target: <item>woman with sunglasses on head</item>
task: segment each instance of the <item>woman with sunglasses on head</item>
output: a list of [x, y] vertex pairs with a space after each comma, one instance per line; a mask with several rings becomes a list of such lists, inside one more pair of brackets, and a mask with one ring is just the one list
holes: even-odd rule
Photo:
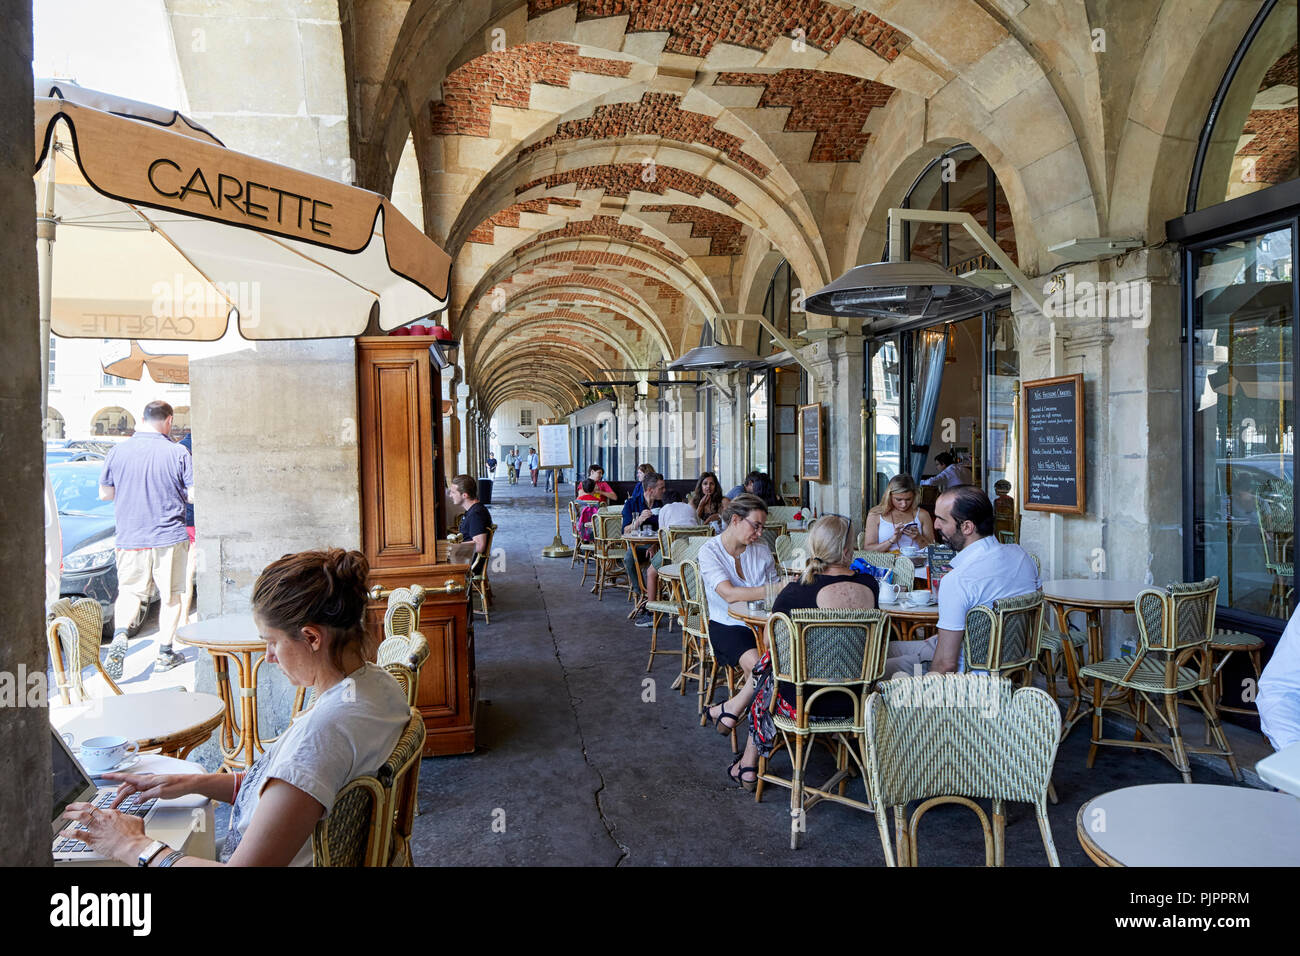
[[[719, 664], [725, 666], [739, 666], [744, 672], [744, 681], [733, 697], [708, 709], [707, 715], [720, 733], [728, 735], [741, 721], [754, 695], [751, 673], [760, 656], [753, 630], [729, 617], [728, 607], [730, 603], [765, 599], [768, 577], [778, 571], [773, 555], [762, 538], [768, 506], [752, 494], [740, 494], [720, 514], [725, 530], [702, 545], [696, 559], [709, 605], [709, 640]], [[728, 771], [732, 780], [740, 782], [742, 778]]]
[[[837, 515], [823, 515], [810, 528], [806, 545], [809, 555], [806, 569], [798, 581], [785, 587], [774, 601], [772, 613], [787, 613], [796, 609], [814, 609], [871, 610], [877, 608], [878, 582], [873, 575], [854, 571], [851, 567], [854, 548], [852, 525], [848, 519]], [[756, 787], [759, 758], [771, 755], [777, 733], [772, 713], [796, 720], [796, 694], [793, 685], [783, 682], [775, 683], [776, 701], [773, 709], [773, 673], [769, 654], [764, 653], [753, 669], [754, 698], [748, 723], [749, 739], [739, 761], [739, 775], [731, 775], [749, 791]], [[823, 696], [812, 705], [810, 720], [853, 718], [853, 702], [845, 695], [836, 693]]]
[[918, 486], [909, 475], [901, 474], [891, 479], [879, 504], [872, 508], [867, 517], [864, 534], [865, 540], [863, 549], [874, 552], [889, 552], [903, 547], [920, 548], [936, 543], [931, 515], [918, 506]]

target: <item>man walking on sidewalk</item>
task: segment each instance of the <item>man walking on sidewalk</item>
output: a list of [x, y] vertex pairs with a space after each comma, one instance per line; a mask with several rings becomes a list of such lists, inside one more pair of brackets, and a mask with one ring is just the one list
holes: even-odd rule
[[185, 660], [171, 648], [180, 622], [190, 544], [186, 524], [186, 504], [194, 499], [192, 457], [186, 448], [169, 440], [174, 415], [171, 405], [158, 400], [145, 406], [141, 427], [126, 441], [114, 447], [107, 456], [100, 479], [100, 500], [114, 500], [118, 594], [114, 611], [114, 636], [104, 668], [113, 680], [121, 679], [128, 646], [127, 630], [149, 595], [151, 579], [157, 586], [161, 600], [159, 615], [159, 649], [154, 671], [167, 671]]

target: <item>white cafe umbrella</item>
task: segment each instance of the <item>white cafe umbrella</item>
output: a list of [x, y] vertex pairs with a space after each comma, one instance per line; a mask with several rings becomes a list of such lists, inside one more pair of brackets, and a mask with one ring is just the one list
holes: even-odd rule
[[239, 333], [250, 340], [349, 337], [363, 333], [375, 309], [380, 329], [389, 330], [446, 308], [450, 263], [449, 256], [381, 195], [229, 150], [200, 125], [174, 112], [60, 82], [37, 80], [35, 175], [41, 259], [42, 339], [48, 349], [48, 329], [66, 337], [216, 341], [236, 317]]

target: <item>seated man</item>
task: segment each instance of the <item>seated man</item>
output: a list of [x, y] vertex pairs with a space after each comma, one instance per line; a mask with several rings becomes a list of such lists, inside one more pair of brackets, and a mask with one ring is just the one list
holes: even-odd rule
[[[642, 492], [633, 494], [624, 505], [622, 517], [624, 535], [644, 529], [658, 531], [658, 519], [651, 509], [659, 504], [665, 487], [663, 475], [650, 471], [642, 476]], [[639, 598], [635, 623], [638, 626], [650, 626], [653, 617], [641, 607], [645, 601], [636, 570], [638, 559], [643, 567], [655, 550], [655, 544], [628, 546], [624, 558], [624, 563], [632, 588]]]
[[478, 573], [489, 556], [487, 552], [488, 546], [488, 533], [492, 520], [489, 511], [477, 498], [477, 480], [466, 474], [456, 475], [448, 489], [448, 493], [454, 504], [466, 509], [459, 522], [459, 531], [464, 541], [473, 541], [475, 548], [475, 555], [472, 566], [473, 572]]
[[1256, 702], [1260, 717], [1262, 731], [1277, 751], [1300, 742], [1300, 608], [1290, 619], [1260, 679]]
[[957, 552], [951, 563], [951, 571], [942, 577], [938, 589], [938, 634], [924, 641], [891, 641], [884, 676], [912, 676], [926, 669], [931, 673], [951, 673], [963, 670], [962, 649], [966, 614], [972, 607], [989, 604], [996, 599], [1030, 593], [1040, 588], [1038, 572], [1032, 558], [1018, 545], [999, 543], [994, 535], [994, 517], [992, 504], [982, 489], [974, 486], [962, 486], [943, 493], [938, 499], [934, 524], [937, 539]]

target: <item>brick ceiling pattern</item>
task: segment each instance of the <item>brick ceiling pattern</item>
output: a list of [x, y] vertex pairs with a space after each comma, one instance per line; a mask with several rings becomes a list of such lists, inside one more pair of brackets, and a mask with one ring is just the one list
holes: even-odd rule
[[871, 136], [861, 130], [873, 109], [885, 106], [894, 93], [893, 87], [863, 78], [815, 70], [787, 69], [775, 73], [725, 72], [718, 75], [714, 85], [766, 87], [758, 107], [790, 107], [784, 130], [788, 132], [816, 132], [808, 162], [859, 162]]
[[551, 206], [570, 208], [580, 207], [581, 203], [577, 200], [561, 198], [541, 198], [514, 203], [491, 216], [473, 230], [466, 239], [467, 242], [494, 244], [494, 227], [519, 227], [520, 213], [527, 212], [542, 214], [552, 214]]
[[[699, 57], [706, 57], [716, 43], [724, 43], [767, 52], [778, 39], [796, 37], [795, 30], [804, 30], [803, 43], [829, 54], [845, 38], [856, 40], [891, 63], [911, 41], [908, 36], [868, 12], [847, 10], [818, 0], [768, 0], [761, 2], [734, 0], [576, 0], [579, 20], [627, 16], [626, 33], [667, 32], [666, 52]], [[529, 19], [574, 4], [575, 0], [528, 0]]]
[[517, 195], [541, 185], [549, 189], [572, 183], [580, 190], [601, 189], [610, 197], [625, 198], [634, 190], [662, 195], [670, 189], [698, 197], [708, 194], [733, 207], [739, 203], [739, 198], [728, 190], [691, 172], [658, 164], [653, 167], [632, 163], [580, 167], [534, 180], [517, 188]]
[[642, 205], [642, 212], [669, 212], [669, 223], [691, 223], [691, 238], [706, 238], [710, 240], [709, 255], [718, 256], [740, 255], [743, 251], [745, 242], [741, 223], [732, 217], [710, 210], [695, 206], [667, 204]]
[[666, 278], [667, 274], [656, 266], [642, 260], [621, 254], [591, 250], [565, 250], [546, 254], [529, 261], [533, 265], [554, 262], [562, 262], [579, 266], [598, 267], [606, 266], [626, 268], [639, 272], [643, 270], [655, 272]]
[[590, 139], [599, 140], [644, 135], [686, 143], [697, 143], [719, 150], [732, 161], [760, 178], [767, 177], [769, 169], [742, 149], [743, 143], [738, 137], [714, 128], [715, 119], [707, 115], [681, 109], [681, 96], [647, 91], [638, 102], [599, 105], [590, 116], [561, 123], [553, 134], [520, 150], [521, 157], [562, 142]]
[[472, 60], [452, 72], [442, 84], [443, 99], [430, 104], [433, 133], [437, 135], [467, 135], [485, 137], [490, 135], [491, 107], [498, 106], [528, 109], [531, 102], [530, 86], [534, 84], [568, 88], [574, 71], [610, 77], [628, 77], [632, 66], [631, 62], [581, 56], [576, 45], [557, 43], [528, 43], [502, 51], [487, 53]]
[[[572, 273], [565, 275], [549, 276], [534, 283], [521, 290], [521, 295], [538, 288], [548, 288], [569, 285], [578, 285], [609, 292], [622, 299], [627, 300], [625, 283], [617, 282], [598, 276], [582, 273]], [[684, 293], [667, 283], [649, 276], [632, 276], [656, 287], [658, 298], [681, 299]]]
[[[1284, 109], [1263, 109], [1251, 111], [1242, 130], [1243, 135], [1254, 134], [1252, 139], [1236, 153], [1241, 157], [1257, 157], [1252, 173], [1255, 181], [1265, 184], [1276, 184], [1295, 177], [1300, 146], [1300, 108], [1292, 106]], [[1265, 75], [1259, 88], [1260, 92], [1282, 84], [1296, 89], [1298, 83], [1297, 54], [1299, 43], [1278, 59]]]
[[547, 242], [571, 238], [604, 237], [652, 248], [661, 256], [677, 264], [684, 262], [684, 257], [668, 249], [662, 241], [644, 234], [640, 228], [619, 223], [616, 217], [609, 216], [596, 216], [589, 220], [571, 220], [562, 227], [542, 233], [532, 240], [523, 244], [513, 251], [521, 255], [530, 249]]

